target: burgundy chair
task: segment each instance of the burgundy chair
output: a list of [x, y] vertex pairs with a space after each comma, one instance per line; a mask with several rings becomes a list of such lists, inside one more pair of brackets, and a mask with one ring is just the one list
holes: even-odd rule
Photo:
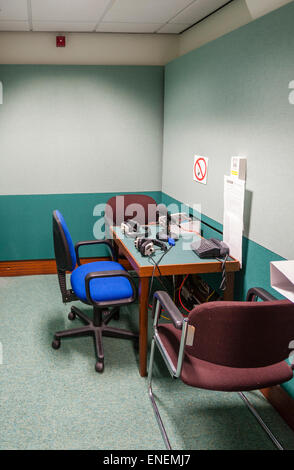
[[156, 211], [157, 203], [152, 197], [140, 194], [126, 194], [124, 195], [118, 195], [111, 198], [107, 201], [105, 209], [105, 221], [110, 225], [121, 225], [121, 223], [130, 219], [135, 219], [141, 225], [156, 221]]
[[[143, 225], [156, 222], [157, 218], [157, 203], [152, 197], [140, 194], [126, 194], [122, 195], [118, 195], [111, 198], [107, 201], [105, 208], [105, 214], [104, 218], [105, 222], [105, 230], [108, 238], [112, 238], [109, 229], [110, 226], [115, 225], [120, 226], [122, 222], [132, 219], [134, 219], [141, 225]], [[113, 249], [115, 250], [117, 258], [126, 258], [120, 251], [114, 243], [112, 243]]]
[[[151, 386], [155, 344], [161, 353], [172, 377], [179, 378], [187, 385], [203, 389], [226, 392], [238, 392], [239, 394], [278, 449], [283, 450], [281, 445], [242, 392], [270, 387], [290, 380], [293, 376], [294, 365], [290, 365], [285, 361], [289, 356], [289, 344], [294, 338], [294, 304], [286, 300], [277, 300], [262, 288], [253, 288], [248, 291], [246, 302], [220, 301], [201, 304], [192, 310], [187, 318], [182, 315], [166, 292], [156, 291], [153, 300], [154, 332], [151, 349], [148, 379], [149, 396], [167, 449], [172, 449], [154, 398]], [[172, 323], [158, 324], [162, 308], [169, 317]]]

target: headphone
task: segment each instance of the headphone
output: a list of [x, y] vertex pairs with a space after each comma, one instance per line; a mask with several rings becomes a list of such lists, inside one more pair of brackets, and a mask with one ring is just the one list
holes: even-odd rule
[[156, 246], [160, 247], [162, 251], [167, 251], [167, 246], [161, 241], [154, 239], [145, 238], [141, 237], [137, 237], [134, 242], [134, 244], [137, 249], [141, 254], [143, 256], [149, 256], [154, 253], [155, 249], [154, 246]]
[[149, 227], [145, 225], [141, 226], [140, 225], [137, 221], [133, 220], [128, 220], [130, 221], [123, 222], [121, 225], [121, 230], [123, 234], [130, 238], [136, 238], [141, 235], [142, 236], [148, 237], [151, 233], [151, 231]]

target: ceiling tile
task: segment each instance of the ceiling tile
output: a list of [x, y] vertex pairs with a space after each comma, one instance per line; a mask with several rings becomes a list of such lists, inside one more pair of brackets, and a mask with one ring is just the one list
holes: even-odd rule
[[79, 22], [98, 22], [108, 6], [112, 3], [112, 0], [31, 0], [33, 21], [50, 21]]
[[82, 23], [68, 22], [57, 22], [37, 21], [33, 21], [33, 31], [43, 31], [66, 32], [90, 32], [94, 31], [96, 26], [96, 22], [86, 22]]
[[174, 23], [188, 23], [193, 24], [199, 21], [209, 14], [213, 12], [222, 6], [229, 2], [226, 0], [196, 0], [195, 2], [180, 13], [174, 18], [169, 22]]
[[153, 33], [159, 29], [163, 25], [159, 23], [121, 23], [102, 22], [98, 26], [96, 30], [98, 32], [102, 32], [125, 33]]
[[25, 21], [0, 21], [0, 31], [28, 31], [30, 30], [29, 25], [29, 23]]
[[5, 20], [27, 20], [28, 18], [27, 7], [27, 0], [0, 0], [0, 21]]
[[157, 33], [162, 34], [179, 34], [190, 26], [190, 24], [182, 24], [172, 23], [168, 23], [164, 25], [157, 31]]
[[179, 12], [190, 4], [192, 0], [121, 0], [117, 0], [110, 9], [109, 9], [103, 19], [103, 21], [116, 23], [121, 22], [147, 23], [151, 24], [154, 23], [163, 23], [167, 22]]
[[[32, 12], [33, 31], [48, 31], [67, 32], [72, 31], [89, 32], [93, 31], [121, 33], [151, 33], [158, 32], [164, 34], [178, 34], [217, 9], [226, 4], [228, 0], [30, 0]], [[28, 0], [0, 0], [0, 31], [29, 31]]]

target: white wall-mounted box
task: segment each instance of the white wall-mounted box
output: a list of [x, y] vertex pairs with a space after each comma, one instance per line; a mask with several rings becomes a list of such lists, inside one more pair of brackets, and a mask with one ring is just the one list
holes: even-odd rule
[[243, 180], [244, 182], [246, 179], [246, 175], [247, 159], [244, 157], [237, 157], [235, 156], [231, 158], [231, 171], [230, 173], [231, 177]]
[[278, 261], [270, 263], [270, 271], [271, 287], [288, 299], [294, 303], [294, 260], [286, 260], [284, 261]]

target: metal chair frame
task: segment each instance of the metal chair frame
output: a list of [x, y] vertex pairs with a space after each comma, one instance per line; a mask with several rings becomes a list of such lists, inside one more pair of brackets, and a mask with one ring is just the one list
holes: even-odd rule
[[[148, 376], [148, 391], [154, 413], [166, 447], [170, 451], [172, 448], [166, 430], [156, 403], [152, 388], [152, 381], [155, 347], [156, 345], [161, 354], [172, 378], [176, 379], [180, 377], [182, 369], [184, 357], [188, 326], [188, 319], [182, 315], [174, 304], [172, 311], [169, 311], [169, 306], [166, 301], [166, 292], [156, 292], [153, 301], [153, 306], [154, 320], [153, 324], [154, 332], [152, 340]], [[164, 306], [165, 312], [169, 315], [176, 328], [181, 330], [181, 337], [176, 369], [160, 338], [158, 331], [158, 324], [161, 311]], [[280, 450], [284, 450], [281, 444], [273, 434], [263, 420], [257, 411], [242, 391], [237, 392], [248, 408], [274, 444]], [[267, 292], [262, 289], [251, 289], [248, 293], [247, 298], [254, 301], [259, 297], [263, 297], [263, 295], [258, 295], [258, 292], [263, 294]], [[274, 299], [271, 295], [268, 298]]]

